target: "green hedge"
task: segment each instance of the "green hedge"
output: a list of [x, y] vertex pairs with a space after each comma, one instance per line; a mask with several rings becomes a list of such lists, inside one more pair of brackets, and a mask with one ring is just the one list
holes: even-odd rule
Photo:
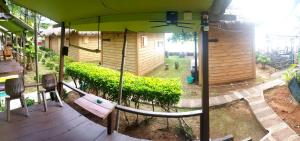
[[[145, 101], [150, 102], [154, 102], [163, 106], [167, 106], [172, 105], [178, 103], [182, 91], [181, 86], [180, 80], [176, 79], [169, 79], [146, 77], [136, 76], [130, 73], [125, 72], [124, 75], [123, 100], [130, 100], [136, 102]], [[66, 66], [65, 72], [73, 78], [78, 79], [83, 82], [89, 86], [89, 88], [94, 88], [108, 94], [109, 98], [113, 100], [117, 100], [118, 96], [119, 78], [120, 73], [117, 71], [111, 69], [98, 66], [95, 64], [87, 63], [73, 62]]]

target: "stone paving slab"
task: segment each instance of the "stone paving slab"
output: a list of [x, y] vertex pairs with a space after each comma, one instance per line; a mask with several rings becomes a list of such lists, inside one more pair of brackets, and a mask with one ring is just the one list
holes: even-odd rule
[[252, 89], [245, 90], [251, 93], [256, 93], [251, 97], [249, 97], [245, 98], [254, 114], [257, 119], [264, 128], [269, 132], [265, 137], [260, 140], [264, 141], [293, 141], [300, 140], [300, 139], [299, 135], [286, 124], [273, 110], [265, 101], [263, 94], [263, 91], [269, 89], [278, 85], [281, 85], [285, 83], [281, 80], [276, 78], [276, 80], [265, 83], [258, 86], [257, 85], [255, 89], [250, 88]]
[[[238, 100], [245, 99], [248, 103], [253, 113], [264, 129], [270, 132], [260, 140], [265, 141], [300, 141], [299, 135], [286, 124], [273, 110], [266, 102], [264, 98], [263, 91], [279, 85], [283, 85], [285, 82], [280, 79], [275, 79], [275, 80], [267, 82], [251, 88], [235, 91], [230, 92], [229, 94], [220, 96], [210, 97], [210, 106], [217, 106], [222, 105]], [[201, 99], [183, 99], [178, 103], [177, 107], [197, 108], [201, 108], [202, 104]]]

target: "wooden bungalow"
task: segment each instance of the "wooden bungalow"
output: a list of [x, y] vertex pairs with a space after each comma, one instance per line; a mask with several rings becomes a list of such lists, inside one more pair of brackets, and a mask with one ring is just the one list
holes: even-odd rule
[[[97, 32], [93, 31], [88, 32], [82, 31], [76, 32], [72, 29], [70, 36], [68, 30], [66, 30], [67, 35], [66, 38], [66, 42], [67, 46], [71, 41], [71, 44], [85, 47], [89, 49], [98, 49]], [[52, 28], [54, 29], [50, 29], [43, 31], [43, 35], [47, 36], [45, 38], [45, 47], [48, 48], [52, 49], [55, 53], [59, 54], [60, 50], [60, 28]], [[93, 62], [97, 61], [100, 62], [101, 60], [101, 53], [91, 52], [85, 50], [81, 50], [77, 48], [71, 48], [70, 47], [68, 56], [72, 57], [75, 61], [89, 61]], [[69, 39], [70, 37], [70, 42], [68, 41]]]
[[[133, 73], [137, 75], [143, 75], [151, 71], [164, 63], [164, 33], [142, 33], [132, 32], [128, 34], [128, 47], [126, 52], [126, 56], [125, 71]], [[121, 61], [121, 54], [123, 42], [123, 32], [101, 32], [103, 42], [100, 41], [100, 47], [101, 53], [90, 52], [76, 48], [70, 47], [68, 56], [71, 56], [74, 60], [79, 61], [98, 61], [105, 67], [111, 68], [116, 70], [120, 69]], [[97, 49], [98, 43], [97, 32], [87, 32], [79, 31], [77, 32], [73, 31], [70, 35], [71, 43], [80, 46], [90, 49]], [[55, 28], [50, 30], [44, 31], [43, 35], [46, 35], [45, 42], [45, 47], [50, 48], [58, 54], [59, 54], [60, 42], [60, 35], [59, 28]], [[68, 39], [68, 34], [65, 38]], [[68, 44], [68, 41], [65, 42]]]
[[[128, 39], [126, 55], [126, 59], [125, 66], [124, 70], [131, 72], [138, 75], [143, 75], [151, 71], [164, 63], [164, 33], [139, 33], [133, 32], [128, 34]], [[102, 32], [103, 39], [102, 54], [102, 65], [109, 68], [116, 69], [120, 69], [122, 52], [123, 38], [123, 32]]]
[[[236, 22], [234, 23], [225, 23], [214, 26], [211, 26], [210, 31], [209, 37], [210, 41], [209, 46], [209, 84], [219, 84], [230, 83], [255, 78], [256, 74], [255, 62], [254, 31], [254, 26], [249, 24], [244, 24]], [[199, 43], [199, 57], [202, 53], [201, 41]], [[201, 58], [199, 58], [199, 66], [201, 69]], [[200, 74], [198, 78], [201, 78]]]

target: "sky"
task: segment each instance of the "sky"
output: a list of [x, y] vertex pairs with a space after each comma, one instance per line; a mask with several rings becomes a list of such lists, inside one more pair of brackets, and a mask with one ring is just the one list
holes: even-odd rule
[[[299, 0], [232, 0], [232, 2], [225, 13], [233, 14], [237, 15], [239, 21], [250, 22], [255, 24], [255, 47], [257, 51], [263, 51], [263, 52], [267, 51], [267, 46], [273, 50], [283, 50], [287, 46], [291, 46], [291, 40], [289, 36], [293, 36], [298, 35], [299, 37], [300, 31], [299, 21], [300, 13], [300, 9]], [[292, 40], [294, 45], [299, 45], [299, 39]], [[268, 36], [269, 37], [269, 41], [265, 38]]]
[[[264, 50], [270, 43], [266, 41], [266, 36], [275, 37], [270, 39], [275, 42], [272, 46], [274, 50], [283, 48], [288, 45], [290, 45], [290, 38], [281, 38], [280, 37], [278, 41], [278, 37], [294, 36], [296, 35], [300, 36], [300, 0], [233, 0], [229, 6], [226, 11], [227, 14], [232, 14], [237, 15], [239, 21], [244, 22], [250, 22], [255, 24], [255, 46], [256, 50]], [[194, 46], [193, 42], [189, 42], [183, 45], [179, 43], [177, 44], [166, 41], [166, 50], [177, 51], [186, 50], [184, 51], [193, 52]], [[293, 45], [299, 45], [300, 41], [300, 38], [293, 40]], [[169, 38], [170, 34], [166, 34], [166, 38]], [[184, 48], [180, 47], [183, 46]]]

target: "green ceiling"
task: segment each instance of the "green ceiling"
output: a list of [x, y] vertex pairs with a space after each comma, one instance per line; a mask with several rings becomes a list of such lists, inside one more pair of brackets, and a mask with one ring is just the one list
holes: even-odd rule
[[[6, 21], [0, 21], [0, 26], [1, 26], [8, 30], [7, 32], [12, 32], [12, 33], [20, 35], [21, 34], [25, 31], [27, 31], [33, 33], [33, 29], [29, 26], [20, 20], [15, 17], [12, 17], [12, 18]], [[5, 32], [4, 30], [1, 31]]]
[[183, 12], [189, 11], [193, 13], [193, 21], [185, 21], [195, 23], [192, 27], [192, 31], [199, 31], [200, 13], [204, 11], [208, 11], [214, 0], [13, 0], [14, 3], [27, 8], [33, 11], [35, 11], [57, 22], [65, 21], [67, 23], [71, 22], [72, 28], [79, 30], [97, 30], [98, 15], [101, 17], [100, 28], [101, 31], [123, 31], [125, 27], [132, 31], [147, 32], [167, 32], [182, 31], [182, 28], [171, 26], [160, 28], [149, 28], [152, 26], [157, 25], [161, 25], [161, 23], [150, 23], [149, 20], [165, 20], [165, 11], [177, 11], [179, 14], [179, 21], [183, 21]]

